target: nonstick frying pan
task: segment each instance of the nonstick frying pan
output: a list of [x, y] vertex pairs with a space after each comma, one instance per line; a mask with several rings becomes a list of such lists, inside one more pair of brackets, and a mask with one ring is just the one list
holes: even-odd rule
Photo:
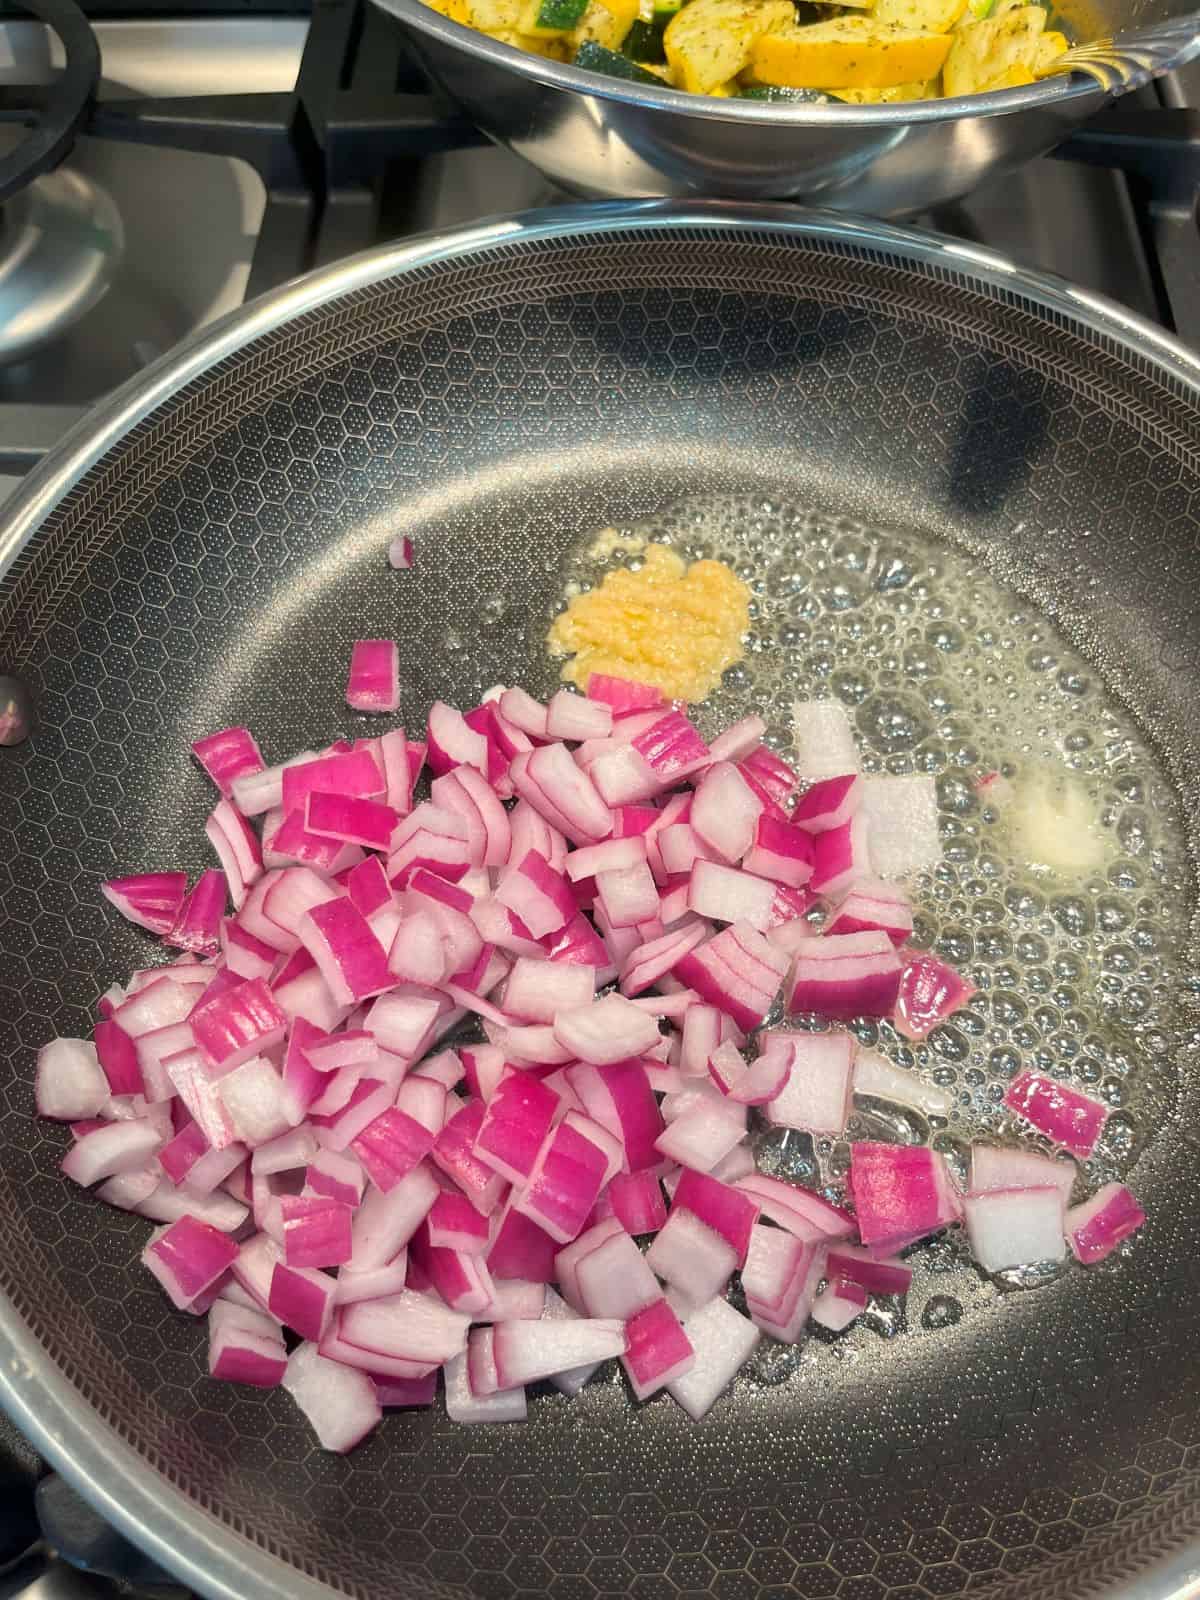
[[[1179, 1600], [1195, 1592], [1200, 1464], [1197, 1126], [1193, 995], [1183, 986], [1174, 1026], [1154, 1041], [1161, 1093], [1129, 1172], [1151, 1219], [1127, 1258], [1029, 1290], [976, 1295], [954, 1261], [940, 1287], [967, 1308], [958, 1320], [928, 1316], [929, 1281], [895, 1318], [754, 1368], [698, 1427], [666, 1398], [635, 1408], [614, 1373], [572, 1403], [539, 1393], [526, 1427], [457, 1428], [438, 1412], [397, 1414], [348, 1459], [320, 1454], [287, 1397], [215, 1385], [204, 1374], [202, 1325], [172, 1311], [136, 1262], [148, 1225], [74, 1192], [55, 1170], [67, 1136], [32, 1118], [34, 1048], [51, 1034], [86, 1032], [97, 992], [146, 959], [149, 946], [101, 903], [96, 883], [117, 870], [204, 865], [200, 823], [212, 801], [186, 750], [198, 734], [245, 720], [275, 757], [354, 728], [337, 692], [350, 640], [361, 635], [398, 636], [410, 721], [438, 694], [465, 704], [496, 680], [548, 691], [555, 673], [540, 643], [575, 549], [595, 530], [700, 494], [748, 494], [914, 531], [974, 554], [1075, 643], [1136, 719], [1175, 791], [1194, 847], [1200, 720], [1198, 366], [1179, 347], [1111, 306], [949, 241], [816, 214], [652, 205], [551, 212], [361, 256], [284, 290], [188, 344], [102, 408], [25, 484], [0, 529], [0, 665], [30, 687], [36, 722], [29, 742], [0, 753], [0, 1396], [40, 1449], [112, 1519], [203, 1594], [259, 1600], [657, 1596], [1053, 1599], [1104, 1594]], [[392, 575], [382, 553], [396, 530], [415, 536], [418, 567]], [[1175, 907], [1181, 950], [1191, 951], [1191, 888]]]

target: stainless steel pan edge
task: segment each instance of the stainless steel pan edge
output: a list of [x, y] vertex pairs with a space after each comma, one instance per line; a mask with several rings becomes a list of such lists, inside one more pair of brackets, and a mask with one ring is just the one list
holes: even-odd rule
[[[306, 312], [387, 278], [488, 250], [491, 245], [605, 232], [625, 236], [695, 227], [768, 232], [782, 238], [844, 240], [951, 274], [966, 274], [983, 288], [1023, 297], [1051, 318], [1081, 327], [1159, 369], [1188, 404], [1200, 403], [1200, 361], [1164, 333], [1112, 303], [1052, 278], [1020, 269], [1000, 256], [931, 235], [831, 214], [770, 207], [651, 203], [564, 208], [487, 222], [468, 230], [368, 252], [284, 287], [200, 333], [126, 385], [82, 422], [28, 479], [6, 507], [0, 528], [0, 579], [10, 569], [54, 507], [112, 446], [184, 387], [253, 341]], [[217, 1600], [318, 1600], [329, 1591], [279, 1563], [251, 1541], [235, 1536], [166, 1481], [149, 1473], [141, 1459], [87, 1408], [10, 1305], [0, 1300], [0, 1403], [40, 1452], [110, 1521], [197, 1592]], [[1111, 1592], [1115, 1600], [1195, 1600], [1200, 1593], [1200, 1547], [1191, 1541]]]
[[[663, 86], [632, 84], [530, 54], [449, 20], [419, 0], [376, 0], [410, 30], [414, 47], [430, 72], [489, 136], [513, 149], [566, 191], [583, 197], [718, 196], [742, 200], [802, 198], [810, 203], [885, 216], [903, 216], [969, 192], [990, 176], [1049, 150], [1104, 103], [1107, 92], [1082, 74], [1054, 76], [1015, 90], [889, 105], [785, 105], [689, 94]], [[1058, 0], [1067, 30], [1080, 40], [1115, 33], [1130, 61], [1129, 75], [1113, 93], [1124, 93], [1193, 58], [1200, 48], [1200, 20], [1194, 10], [1172, 16], [1167, 0]]]

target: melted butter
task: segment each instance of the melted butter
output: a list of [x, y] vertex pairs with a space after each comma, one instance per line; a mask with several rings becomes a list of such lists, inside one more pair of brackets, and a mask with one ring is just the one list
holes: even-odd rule
[[595, 541], [587, 557], [593, 561], [625, 555], [644, 545], [643, 559], [635, 566], [621, 566], [607, 573], [598, 587], [585, 591], [579, 580], [566, 584], [570, 603], [551, 625], [546, 643], [552, 655], [569, 656], [561, 677], [584, 688], [591, 673], [608, 674], [658, 686], [668, 698], [697, 703], [707, 698], [718, 685], [724, 672], [741, 660], [749, 616], [750, 590], [723, 560], [704, 558], [689, 563], [668, 546], [608, 530]]
[[[977, 1137], [1040, 1143], [1008, 1117], [1001, 1103], [1006, 1084], [1022, 1069], [1045, 1072], [1105, 1101], [1112, 1110], [1101, 1146], [1081, 1175], [1079, 1194], [1129, 1173], [1145, 1141], [1164, 1124], [1176, 1094], [1177, 1057], [1188, 1035], [1178, 1002], [1191, 977], [1185, 965], [1194, 884], [1177, 797], [1147, 739], [1097, 671], [1027, 599], [997, 582], [980, 560], [926, 537], [828, 518], [790, 505], [731, 499], [678, 504], [653, 520], [616, 530], [689, 562], [719, 560], [744, 584], [749, 600], [748, 635], [709, 698], [692, 712], [706, 736], [753, 712], [767, 721], [769, 745], [789, 759], [793, 701], [831, 697], [847, 708], [867, 772], [937, 774], [944, 861], [914, 886], [915, 942], [961, 969], [979, 989], [972, 1002], [922, 1044], [904, 1040], [885, 1022], [857, 1025], [862, 1042], [946, 1097], [947, 1109], [905, 1137], [928, 1138], [952, 1157]], [[801, 1136], [767, 1136], [761, 1164], [837, 1192], [848, 1157], [845, 1139], [817, 1149]], [[601, 593], [629, 552], [613, 540], [597, 556], [582, 548], [564, 576], [587, 598]], [[1023, 804], [1042, 822], [1029, 835], [1007, 813]], [[1069, 824], [1047, 829], [1045, 803]], [[979, 779], [994, 772], [1005, 782], [979, 790]], [[860, 1112], [849, 1137], [868, 1137]]]

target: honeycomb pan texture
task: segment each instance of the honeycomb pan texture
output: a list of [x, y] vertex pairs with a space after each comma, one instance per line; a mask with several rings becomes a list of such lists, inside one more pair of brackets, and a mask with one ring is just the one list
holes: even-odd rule
[[[348, 1460], [320, 1454], [286, 1397], [213, 1384], [203, 1373], [204, 1327], [171, 1311], [136, 1261], [148, 1225], [94, 1204], [56, 1174], [66, 1135], [32, 1118], [34, 1049], [50, 1034], [86, 1032], [96, 993], [147, 957], [149, 945], [101, 903], [96, 882], [115, 871], [204, 864], [201, 825], [212, 798], [186, 756], [189, 740], [233, 721], [250, 724], [272, 758], [355, 729], [338, 691], [353, 637], [398, 636], [406, 707], [415, 724], [435, 694], [466, 704], [498, 679], [551, 688], [540, 640], [571, 549], [590, 530], [699, 491], [764, 492], [965, 542], [1052, 612], [1138, 714], [1183, 792], [1196, 794], [1200, 445], [1194, 413], [1152, 366], [1008, 293], [886, 253], [767, 233], [660, 232], [649, 225], [635, 238], [505, 243], [358, 291], [264, 336], [153, 412], [60, 503], [0, 588], [0, 660], [30, 681], [40, 710], [36, 737], [0, 762], [0, 1288], [68, 1379], [99, 1436], [122, 1439], [220, 1544], [363, 1600], [416, 1596], [898, 1600], [973, 1593], [994, 1600], [1059, 1600], [1103, 1591], [1191, 1538], [1200, 1518], [1198, 1173], [1193, 1061], [1180, 1049], [1175, 1107], [1140, 1159], [1135, 1181], [1152, 1219], [1132, 1259], [1030, 1294], [1005, 1294], [954, 1328], [855, 1333], [857, 1360], [818, 1342], [803, 1368], [740, 1383], [697, 1428], [665, 1397], [638, 1408], [612, 1373], [574, 1402], [539, 1392], [526, 1427], [458, 1429], [437, 1413], [396, 1415]], [[415, 536], [420, 562], [397, 582], [381, 553], [395, 530]]]

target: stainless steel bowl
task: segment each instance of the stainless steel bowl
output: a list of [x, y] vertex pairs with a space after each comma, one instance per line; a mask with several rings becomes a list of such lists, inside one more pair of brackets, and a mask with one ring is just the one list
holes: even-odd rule
[[[745, 199], [804, 198], [882, 216], [902, 216], [965, 194], [995, 172], [1021, 164], [1048, 150], [1111, 96], [1082, 76], [1049, 78], [1026, 88], [946, 100], [879, 106], [787, 106], [696, 96], [662, 87], [626, 83], [528, 54], [440, 16], [419, 0], [376, 0], [411, 30], [414, 47], [431, 73], [489, 137], [519, 153], [567, 192], [591, 198], [712, 196]], [[1170, 15], [1169, 0], [1107, 0], [1102, 14], [1076, 0], [1057, 7], [1077, 39], [1136, 30], [1139, 57], [1120, 93], [1200, 54], [1200, 12]]]

